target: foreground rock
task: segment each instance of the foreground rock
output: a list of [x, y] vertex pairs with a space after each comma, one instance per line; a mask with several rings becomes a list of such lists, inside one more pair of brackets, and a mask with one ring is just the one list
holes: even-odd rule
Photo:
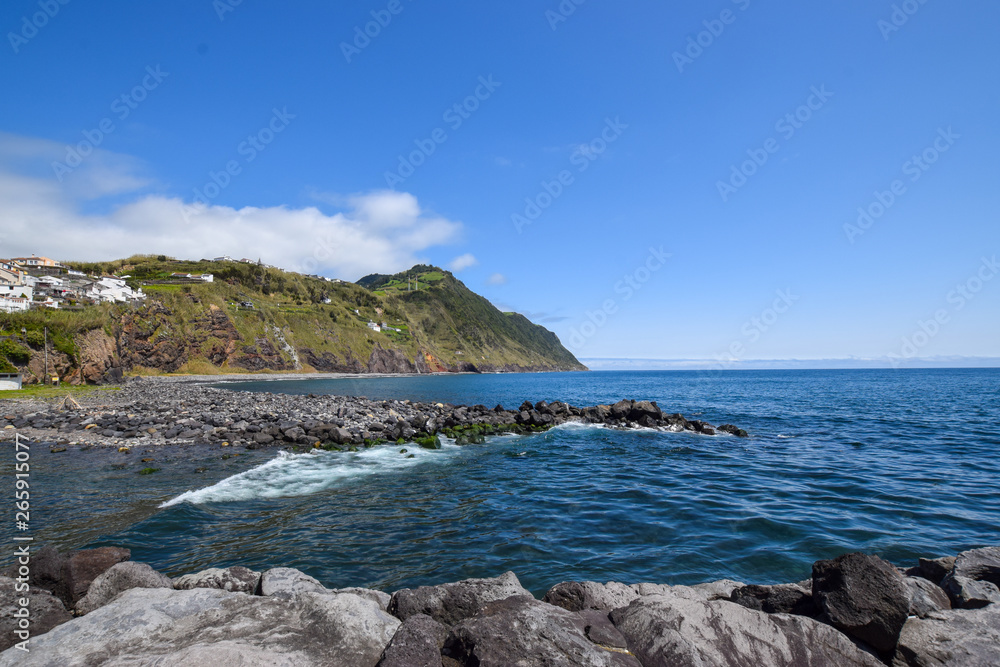
[[642, 665], [678, 667], [712, 665], [739, 667], [754, 665], [773, 667], [800, 665], [860, 665], [876, 667], [880, 662], [854, 645], [848, 637], [829, 626], [805, 617], [785, 614], [768, 614], [726, 601], [692, 599], [669, 593], [640, 597], [625, 608], [612, 612], [611, 619], [627, 640], [628, 647]]
[[466, 619], [452, 628], [444, 644], [442, 655], [455, 661], [458, 665], [509, 667], [540, 665], [580, 665], [590, 667], [641, 667], [642, 663], [620, 649], [615, 650], [596, 644], [585, 635], [583, 620], [579, 615], [534, 599], [529, 596], [517, 596], [485, 605], [475, 617]]
[[513, 572], [507, 572], [499, 577], [482, 579], [470, 579], [454, 583], [400, 590], [393, 594], [388, 611], [404, 621], [416, 614], [426, 615], [439, 622], [449, 626], [453, 625], [478, 613], [487, 603], [515, 596], [531, 596], [530, 592], [523, 588]]
[[902, 576], [892, 564], [873, 555], [856, 553], [844, 555], [834, 560], [816, 562], [813, 566], [813, 597], [823, 619], [847, 634], [881, 652], [892, 651], [909, 612], [910, 596]]
[[900, 635], [897, 650], [892, 663], [894, 667], [930, 667], [934, 666], [977, 667], [1000, 664], [1000, 605], [994, 604], [979, 610], [935, 612], [924, 618], [912, 618], [907, 621]]
[[89, 613], [113, 600], [119, 594], [127, 590], [137, 588], [173, 588], [171, 580], [148, 565], [129, 561], [116, 564], [101, 574], [94, 580], [87, 593], [76, 605], [76, 612], [81, 615]]
[[[387, 593], [359, 588], [331, 589], [296, 568], [272, 568], [259, 574], [241, 566], [206, 570], [172, 580], [143, 564], [129, 561], [114, 563], [95, 577], [76, 604], [77, 617], [73, 619], [60, 599], [47, 590], [0, 576], [0, 627], [7, 641], [0, 665], [132, 665], [287, 666], [336, 665], [395, 667], [461, 667], [571, 665], [606, 667], [804, 666], [871, 667], [889, 662], [895, 667], [1000, 665], [1000, 604], [984, 601], [979, 608], [952, 608], [945, 587], [961, 583], [966, 591], [994, 585], [997, 550], [980, 548], [949, 559], [923, 560], [906, 575], [878, 557], [854, 553], [814, 564], [812, 581], [765, 586], [722, 580], [692, 586], [562, 581], [536, 601], [512, 573]], [[77, 583], [102, 564], [127, 555], [127, 551], [88, 550], [64, 555], [42, 548], [36, 580], [68, 595], [67, 566], [76, 562]], [[23, 621], [17, 598], [30, 597], [30, 653], [13, 645]]]
[[121, 594], [114, 602], [32, 640], [30, 654], [11, 649], [0, 655], [0, 666], [27, 665], [51, 666], [160, 664], [169, 665], [282, 665], [301, 667], [328, 665], [374, 666], [400, 623], [367, 600], [353, 595], [301, 594], [292, 601], [207, 589], [180, 590], [160, 589], [131, 589]]

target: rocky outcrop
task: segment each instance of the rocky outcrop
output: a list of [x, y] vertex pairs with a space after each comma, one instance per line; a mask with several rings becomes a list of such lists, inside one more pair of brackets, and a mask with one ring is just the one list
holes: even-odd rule
[[[0, 652], [20, 642], [44, 634], [53, 628], [72, 619], [72, 615], [67, 610], [61, 600], [46, 590], [30, 585], [26, 591], [12, 578], [0, 576]], [[21, 600], [27, 600], [27, 605], [20, 605]]]
[[621, 649], [612, 650], [596, 644], [585, 635], [581, 617], [564, 609], [538, 601], [529, 596], [516, 596], [487, 604], [474, 616], [463, 621], [452, 627], [444, 643], [441, 655], [462, 666], [489, 665], [579, 665], [589, 667], [641, 667], [641, 663]]
[[902, 576], [892, 564], [873, 555], [856, 553], [844, 555], [834, 560], [816, 562], [813, 566], [812, 594], [822, 619], [849, 635], [881, 652], [891, 651], [895, 646], [899, 633], [907, 619], [910, 603], [910, 596]]
[[62, 666], [148, 664], [203, 665], [284, 665], [302, 667], [329, 665], [375, 666], [400, 622], [379, 609], [374, 603], [353, 595], [301, 594], [292, 601], [202, 588], [182, 591], [161, 588], [126, 590], [112, 603], [33, 639], [30, 654], [11, 649], [0, 655], [0, 666], [27, 665]]
[[910, 618], [904, 625], [892, 663], [893, 667], [980, 667], [1000, 664], [1000, 605], [993, 604], [980, 610], [946, 611], [934, 612], [923, 618]]
[[171, 580], [144, 563], [128, 561], [116, 564], [94, 579], [88, 590], [87, 594], [76, 603], [76, 614], [83, 615], [89, 613], [107, 604], [122, 592], [135, 588], [173, 588]]
[[257, 592], [261, 581], [261, 573], [253, 571], [243, 566], [236, 566], [224, 569], [213, 568], [174, 579], [172, 583], [174, 588], [178, 590], [186, 590], [198, 588], [210, 588], [223, 590], [231, 592], [242, 592], [252, 594]]
[[[82, 405], [63, 404], [39, 410], [31, 403], [18, 415], [18, 403], [8, 406], [0, 417], [0, 435], [9, 434], [6, 426], [50, 442], [64, 442], [71, 438], [99, 444], [228, 443], [232, 446], [283, 446], [290, 444], [331, 449], [423, 438], [439, 434], [454, 439], [457, 444], [482, 443], [487, 435], [510, 433], [534, 433], [568, 422], [596, 423], [616, 429], [651, 428], [669, 432], [680, 430], [705, 435], [716, 433], [705, 422], [689, 421], [679, 414], [664, 415], [656, 422], [653, 416], [659, 408], [652, 402], [622, 400], [613, 411], [610, 406], [576, 407], [563, 402], [525, 402], [515, 410], [481, 405], [468, 406], [393, 400], [378, 401], [342, 396], [297, 396], [278, 394], [248, 394], [184, 383], [166, 378], [130, 379], [120, 391], [81, 399]], [[629, 418], [639, 415], [638, 423]]]
[[[90, 613], [71, 620], [61, 601], [47, 591], [32, 587], [30, 654], [13, 647], [0, 654], [0, 665], [121, 665], [142, 664], [351, 665], [389, 667], [472, 667], [532, 665], [582, 665], [615, 667], [800, 666], [874, 667], [889, 662], [895, 667], [1000, 664], [1000, 603], [977, 609], [948, 609], [944, 591], [925, 577], [904, 576], [879, 558], [851, 553], [833, 560], [816, 562], [810, 591], [804, 583], [761, 586], [723, 580], [690, 586], [562, 581], [538, 601], [523, 588], [513, 573], [386, 593], [364, 589], [326, 589], [319, 581], [293, 568], [273, 568], [258, 576], [247, 568], [210, 569], [170, 581], [144, 564], [121, 561], [96, 578], [77, 607]], [[40, 580], [65, 589], [65, 563], [97, 558], [85, 551], [64, 556], [45, 548], [36, 554]], [[993, 576], [992, 552], [960, 554], [957, 578], [980, 583]], [[0, 629], [18, 629], [17, 606], [0, 607]], [[13, 600], [15, 580], [0, 578], [0, 600]], [[895, 632], [897, 606], [905, 602], [904, 625]], [[797, 613], [808, 610], [811, 601], [816, 618]]]
[[627, 640], [628, 647], [642, 665], [686, 666], [715, 665], [737, 667], [760, 665], [775, 667], [798, 665], [862, 665], [876, 667], [880, 662], [854, 645], [848, 637], [829, 626], [806, 617], [783, 614], [768, 614], [725, 601], [697, 600], [666, 593], [638, 598], [625, 608], [612, 612], [611, 619]]
[[421, 614], [426, 615], [439, 622], [450, 626], [476, 614], [488, 603], [514, 596], [532, 596], [521, 584], [512, 571], [495, 578], [485, 579], [470, 579], [454, 583], [400, 590], [393, 594], [388, 609], [390, 613], [405, 621], [411, 616]]

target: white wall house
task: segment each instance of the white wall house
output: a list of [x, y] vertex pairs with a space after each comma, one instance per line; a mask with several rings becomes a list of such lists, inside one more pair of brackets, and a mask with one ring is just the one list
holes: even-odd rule
[[6, 284], [0, 283], [0, 297], [14, 297], [25, 298], [30, 301], [34, 295], [34, 288], [26, 284]]
[[96, 300], [104, 302], [124, 302], [144, 299], [145, 295], [141, 289], [134, 291], [127, 285], [125, 280], [119, 278], [109, 277], [102, 277], [99, 281], [93, 284], [87, 294], [87, 296]]
[[29, 299], [18, 297], [14, 297], [0, 296], [0, 312], [5, 312], [9, 313], [27, 311], [30, 309], [31, 302]]

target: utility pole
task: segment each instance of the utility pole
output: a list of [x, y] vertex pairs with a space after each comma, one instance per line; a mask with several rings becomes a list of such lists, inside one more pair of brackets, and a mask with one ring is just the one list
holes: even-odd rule
[[47, 334], [47, 326], [43, 328], [44, 334], [44, 359], [45, 367], [44, 376], [45, 380], [44, 383], [47, 384], [50, 379], [48, 369], [48, 357]]

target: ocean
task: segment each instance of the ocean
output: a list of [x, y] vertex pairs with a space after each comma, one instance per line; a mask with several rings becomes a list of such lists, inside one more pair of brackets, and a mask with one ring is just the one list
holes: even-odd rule
[[[750, 432], [749, 438], [566, 425], [538, 435], [491, 437], [486, 443], [429, 451], [408, 445], [408, 459], [395, 443], [357, 452], [286, 453], [273, 449], [230, 452], [214, 447], [138, 448], [124, 465], [116, 453], [94, 449], [53, 454], [39, 444], [32, 451], [32, 519], [37, 543], [49, 541], [64, 549], [112, 545], [130, 547], [133, 558], [173, 576], [217, 566], [296, 567], [331, 587], [364, 586], [387, 590], [514, 572], [536, 595], [562, 580], [583, 580], [688, 584], [728, 577], [753, 584], [808, 579], [812, 561], [859, 549], [901, 564], [999, 542], [1000, 528], [1000, 369], [948, 370], [682, 371], [432, 376], [229, 383], [221, 386], [236, 391], [332, 394], [513, 407], [525, 400], [564, 400], [578, 407], [630, 398], [656, 400], [662, 409], [715, 424], [734, 423]], [[12, 480], [13, 457], [2, 463], [3, 479]], [[161, 469], [154, 475], [136, 475], [144, 465]]]

